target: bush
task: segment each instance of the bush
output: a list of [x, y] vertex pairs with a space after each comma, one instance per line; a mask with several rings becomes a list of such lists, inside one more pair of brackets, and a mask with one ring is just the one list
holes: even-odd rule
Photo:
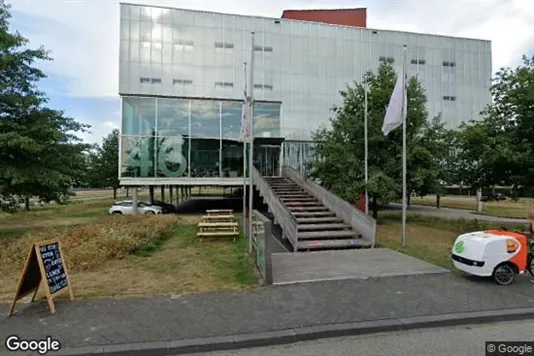
[[66, 230], [28, 234], [7, 244], [0, 252], [0, 258], [3, 262], [1, 267], [23, 266], [31, 245], [37, 242], [52, 239], [57, 239], [61, 242], [63, 253], [70, 271], [90, 269], [110, 259], [120, 259], [150, 245], [166, 234], [170, 234], [173, 227], [179, 223], [180, 217], [168, 215], [170, 216], [107, 216], [92, 224], [74, 227]]

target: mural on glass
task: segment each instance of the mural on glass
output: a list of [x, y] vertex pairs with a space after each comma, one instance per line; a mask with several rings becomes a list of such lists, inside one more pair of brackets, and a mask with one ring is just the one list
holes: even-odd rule
[[[122, 148], [121, 157], [121, 177], [128, 177], [243, 177], [243, 145], [240, 140], [241, 118], [241, 102], [233, 101], [197, 100], [153, 98], [123, 97], [121, 144]], [[256, 103], [254, 111], [255, 137], [278, 137], [280, 133], [280, 104], [266, 103]]]

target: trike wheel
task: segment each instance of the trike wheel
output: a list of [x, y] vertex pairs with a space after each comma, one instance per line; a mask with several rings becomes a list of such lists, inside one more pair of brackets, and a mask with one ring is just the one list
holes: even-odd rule
[[508, 285], [512, 283], [515, 279], [515, 275], [516, 275], [515, 271], [511, 265], [507, 264], [502, 264], [497, 266], [494, 270], [492, 275], [495, 281], [500, 285]]
[[527, 268], [528, 271], [533, 278], [534, 276], [534, 257], [532, 256], [531, 256], [528, 261]]

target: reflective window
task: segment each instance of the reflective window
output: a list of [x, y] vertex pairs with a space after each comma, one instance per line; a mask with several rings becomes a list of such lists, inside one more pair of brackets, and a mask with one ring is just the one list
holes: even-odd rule
[[191, 168], [191, 177], [202, 177], [200, 178], [216, 177], [220, 176], [220, 139], [191, 138], [191, 160], [190, 164]]
[[122, 134], [130, 136], [155, 136], [155, 131], [156, 105], [156, 100], [151, 98], [130, 98], [123, 98], [122, 119]]
[[191, 100], [191, 137], [214, 138], [220, 138], [220, 102], [212, 100]]
[[280, 137], [280, 104], [266, 103], [255, 103], [253, 112], [254, 120], [254, 137]]
[[188, 121], [189, 123], [189, 100], [179, 99], [158, 99], [157, 115], [157, 135], [161, 137], [176, 136], [187, 136], [189, 133]]
[[158, 137], [156, 141], [156, 176], [161, 177], [183, 177], [188, 175], [187, 163], [188, 153], [188, 148], [189, 140], [181, 136], [176, 136], [172, 137]]
[[154, 177], [154, 157], [155, 137], [133, 137], [121, 136], [121, 177]]
[[237, 177], [243, 177], [243, 145], [241, 142], [223, 141], [222, 160], [222, 177], [228, 177], [232, 178]]
[[238, 102], [222, 102], [222, 139], [239, 139], [240, 135], [241, 127], [242, 107], [243, 107], [242, 103]]

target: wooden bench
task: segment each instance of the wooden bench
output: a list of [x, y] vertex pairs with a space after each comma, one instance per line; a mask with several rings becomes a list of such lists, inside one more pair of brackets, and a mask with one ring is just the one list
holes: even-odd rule
[[232, 235], [234, 242], [239, 233], [239, 226], [237, 222], [226, 222], [218, 223], [202, 222], [198, 224], [200, 230], [196, 235], [201, 238], [201, 242], [203, 237], [209, 237], [226, 236], [231, 237]]
[[227, 215], [232, 215], [233, 217], [233, 210], [231, 209], [222, 209], [220, 210], [208, 210], [206, 211], [209, 217], [210, 216], [214, 216]]
[[201, 242], [203, 237], [228, 237], [232, 236], [235, 240], [238, 235], [239, 237], [239, 225], [236, 220], [231, 209], [212, 210], [206, 210], [207, 215], [202, 217], [202, 221], [198, 224], [199, 230], [197, 236], [201, 238]]
[[215, 222], [222, 221], [233, 222], [236, 220], [235, 219], [234, 215], [207, 215], [202, 217], [202, 222]]

